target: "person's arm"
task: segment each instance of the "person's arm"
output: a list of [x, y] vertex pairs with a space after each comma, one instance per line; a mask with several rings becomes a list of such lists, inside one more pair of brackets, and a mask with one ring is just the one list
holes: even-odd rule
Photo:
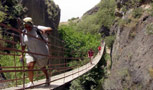
[[44, 34], [49, 32], [52, 31], [52, 28], [49, 27], [43, 30], [43, 32]]
[[[21, 46], [23, 52], [24, 51], [25, 51], [26, 46]], [[20, 58], [20, 60], [23, 60], [23, 56], [24, 57], [21, 53]]]
[[38, 29], [40, 29], [41, 30], [43, 34], [48, 33], [53, 30], [51, 27], [39, 26], [38, 25]]
[[[22, 33], [21, 38], [21, 50], [24, 51], [25, 51], [26, 45], [24, 42], [24, 36], [23, 38], [24, 35]], [[24, 57], [21, 53], [20, 58], [20, 60], [23, 60], [23, 56]]]

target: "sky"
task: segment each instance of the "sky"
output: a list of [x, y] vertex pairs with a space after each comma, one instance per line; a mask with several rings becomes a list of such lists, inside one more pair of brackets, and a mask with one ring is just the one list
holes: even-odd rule
[[84, 13], [92, 8], [100, 2], [102, 0], [54, 0], [55, 4], [59, 5], [59, 6], [61, 10], [61, 16], [60, 20], [61, 18], [60, 22], [66, 22], [67, 20], [72, 18], [73, 17], [81, 17]]

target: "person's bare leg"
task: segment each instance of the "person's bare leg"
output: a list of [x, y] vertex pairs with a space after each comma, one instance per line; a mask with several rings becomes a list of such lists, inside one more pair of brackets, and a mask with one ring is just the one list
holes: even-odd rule
[[49, 79], [48, 73], [46, 69], [46, 67], [42, 67], [44, 68], [41, 68], [46, 77], [46, 79]]
[[[34, 72], [32, 71], [28, 71], [28, 75], [30, 82], [34, 83], [33, 82], [33, 80]], [[28, 63], [27, 67], [28, 65], [28, 70], [33, 70], [34, 68], [35, 62], [32, 62]]]
[[90, 62], [92, 65], [92, 58], [90, 56]]
[[41, 68], [44, 74], [45, 74], [46, 79], [46, 83], [49, 87], [50, 84], [50, 80], [49, 82], [50, 79], [48, 74], [48, 70], [47, 72], [46, 67], [42, 67], [44, 68]]

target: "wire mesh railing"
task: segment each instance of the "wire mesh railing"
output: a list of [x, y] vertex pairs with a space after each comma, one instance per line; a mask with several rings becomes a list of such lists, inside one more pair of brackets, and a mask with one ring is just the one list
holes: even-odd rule
[[[55, 75], [68, 71], [72, 70], [74, 68], [78, 68], [78, 71], [73, 73], [69, 75], [65, 75], [62, 77], [50, 81], [50, 83], [51, 83], [56, 80], [58, 80], [62, 78], [65, 78], [69, 76], [84, 70], [87, 68], [91, 67], [89, 66], [81, 70], [79, 70], [79, 68], [81, 64], [78, 64], [74, 66], [69, 66], [69, 61], [76, 61], [80, 60], [80, 57], [66, 57], [66, 55], [64, 54], [71, 53], [75, 54], [75, 51], [68, 52], [67, 50], [68, 49], [63, 46], [64, 42], [62, 39], [61, 41], [58, 37], [52, 36], [50, 33], [49, 36], [50, 37], [46, 44], [48, 45], [49, 49], [49, 55], [46, 55], [39, 52], [35, 53], [37, 52], [23, 51], [20, 41], [21, 43], [22, 34], [28, 35], [29, 36], [33, 38], [41, 41], [44, 42], [41, 38], [38, 38], [34, 36], [24, 32], [21, 30], [11, 27], [2, 23], [0, 23], [0, 65], [0, 89], [10, 87], [19, 86], [17, 85], [22, 85], [22, 87], [18, 89], [23, 89], [32, 88], [24, 86], [29, 82], [27, 74], [28, 71], [34, 71], [35, 77], [34, 75], [34, 80], [37, 80], [45, 78], [43, 74], [40, 72], [43, 70], [38, 67], [33, 68], [35, 69], [30, 70], [28, 69], [24, 59], [21, 63], [19, 56], [21, 55], [24, 56], [24, 54], [28, 53], [34, 55], [45, 56], [49, 58], [46, 70], [48, 71], [49, 77], [51, 77], [54, 75]], [[57, 40], [58, 43], [54, 44], [52, 44], [52, 40], [50, 38]], [[40, 84], [32, 86], [33, 87], [45, 84], [45, 82], [43, 82]], [[87, 62], [83, 63], [85, 64], [89, 63]], [[84, 58], [87, 59], [89, 58]], [[19, 39], [16, 39], [17, 38]]]

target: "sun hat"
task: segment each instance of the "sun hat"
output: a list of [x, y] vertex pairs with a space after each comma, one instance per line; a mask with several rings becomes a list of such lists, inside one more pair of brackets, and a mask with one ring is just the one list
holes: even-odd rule
[[23, 19], [24, 24], [29, 23], [33, 24], [32, 18], [31, 17], [27, 17]]

